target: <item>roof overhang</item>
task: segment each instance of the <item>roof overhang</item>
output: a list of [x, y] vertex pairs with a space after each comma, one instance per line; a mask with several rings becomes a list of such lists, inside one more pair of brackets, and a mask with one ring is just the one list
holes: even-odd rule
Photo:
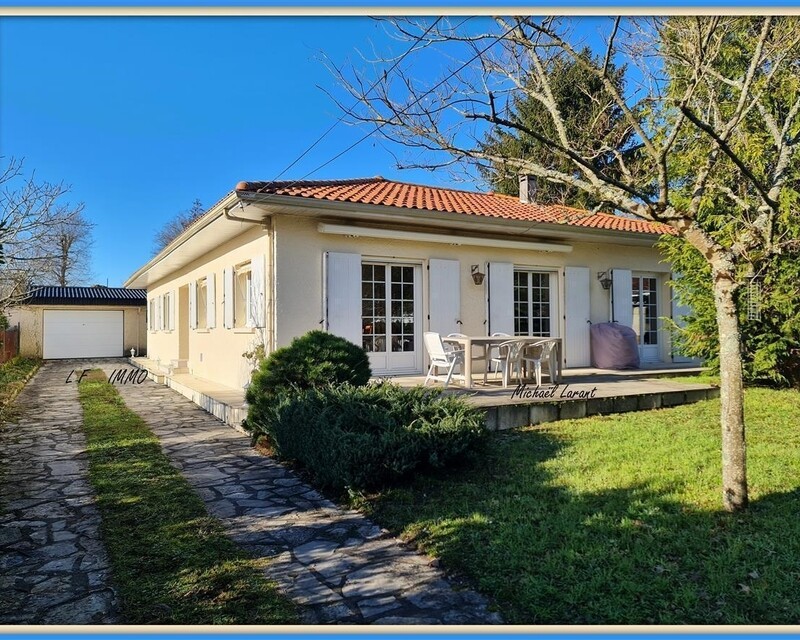
[[604, 243], [645, 247], [652, 247], [660, 236], [647, 234], [473, 215], [297, 197], [239, 191], [230, 193], [149, 261], [130, 276], [123, 286], [142, 288], [160, 280], [248, 230], [255, 224], [265, 224], [272, 215], [281, 215], [311, 219], [327, 224], [345, 223], [370, 228], [398, 229], [423, 234], [446, 234], [451, 244], [467, 244], [479, 238], [485, 240], [479, 244], [517, 242], [533, 250], [548, 251], [571, 251], [567, 242]]
[[160, 280], [248, 230], [255, 224], [263, 223], [265, 216], [263, 212], [255, 212], [256, 216], [252, 219], [240, 216], [241, 212], [232, 213], [233, 209], [240, 206], [240, 201], [235, 192], [231, 192], [145, 264], [132, 274], [124, 283], [125, 287], [147, 288], [151, 284]]
[[409, 225], [417, 227], [493, 235], [500, 237], [509, 236], [518, 240], [522, 238], [544, 242], [571, 241], [595, 243], [610, 243], [634, 246], [652, 247], [660, 237], [659, 235], [548, 223], [475, 215], [335, 201], [239, 191], [238, 195], [245, 206], [245, 211], [252, 207], [262, 210], [265, 215], [277, 214], [317, 219], [321, 221], [344, 221], [370, 225], [382, 224], [398, 227]]

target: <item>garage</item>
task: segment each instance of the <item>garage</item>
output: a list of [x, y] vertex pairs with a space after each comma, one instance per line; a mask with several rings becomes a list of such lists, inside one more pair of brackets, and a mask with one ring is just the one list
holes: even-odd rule
[[43, 286], [32, 286], [20, 304], [10, 309], [9, 318], [11, 325], [19, 328], [20, 354], [24, 356], [51, 359], [114, 358], [145, 355], [147, 346], [146, 309], [146, 290], [109, 287], [96, 285], [89, 287], [69, 286], [65, 287]]
[[44, 310], [43, 327], [43, 358], [48, 359], [107, 357], [119, 357], [123, 355], [124, 315], [122, 310]]

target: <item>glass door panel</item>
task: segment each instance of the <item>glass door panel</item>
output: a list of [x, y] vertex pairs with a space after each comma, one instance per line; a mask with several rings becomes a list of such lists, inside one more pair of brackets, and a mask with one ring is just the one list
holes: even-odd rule
[[363, 263], [362, 268], [362, 343], [369, 356], [374, 373], [383, 374], [397, 372], [417, 372], [420, 367], [419, 336], [421, 312], [420, 303], [420, 267], [416, 265], [404, 265], [373, 263]]
[[554, 316], [551, 300], [551, 273], [531, 271], [515, 270], [513, 284], [514, 292], [514, 333], [518, 336], [541, 336], [548, 337], [558, 334], [554, 329], [552, 320]]
[[636, 333], [642, 361], [647, 362], [658, 361], [660, 357], [658, 324], [658, 281], [656, 277], [644, 276], [633, 276], [632, 285], [633, 328]]

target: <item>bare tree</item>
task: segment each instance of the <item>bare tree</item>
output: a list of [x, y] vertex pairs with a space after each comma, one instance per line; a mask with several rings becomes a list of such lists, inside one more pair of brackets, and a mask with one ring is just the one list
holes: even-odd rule
[[86, 284], [91, 278], [91, 270], [90, 266], [93, 224], [88, 221], [83, 214], [83, 204], [74, 208], [73, 216], [54, 225], [44, 239], [46, 243], [41, 249], [43, 255], [49, 255], [50, 271], [48, 281], [52, 280], [60, 286], [69, 286]]
[[[416, 78], [413, 65], [380, 77], [381, 60], [376, 61], [378, 84], [373, 90], [367, 73], [351, 68], [333, 68], [334, 73], [359, 106], [346, 110], [352, 122], [369, 124], [384, 137], [407, 146], [413, 156], [405, 166], [435, 168], [466, 162], [500, 164], [585, 193], [614, 210], [670, 226], [705, 257], [711, 267], [720, 347], [723, 505], [731, 511], [747, 507], [746, 451], [740, 331], [734, 298], [743, 281], [771, 256], [798, 248], [798, 239], [779, 231], [781, 216], [794, 215], [800, 126], [800, 22], [790, 17], [690, 17], [609, 19], [605, 24], [604, 49], [594, 57], [580, 55], [584, 44], [571, 20], [552, 18], [538, 20], [522, 16], [484, 21], [469, 32], [442, 24], [426, 32], [424, 21], [406, 19], [389, 21], [395, 37], [417, 41], [417, 51], [430, 69], [433, 51], [446, 54], [437, 60], [451, 60], [450, 67], [430, 83]], [[608, 136], [588, 139], [570, 134], [552, 92], [551, 61], [556, 57], [573, 62], [604, 84], [607, 108], [621, 111], [625, 127], [611, 130]], [[542, 163], [537, 157], [508, 157], [490, 154], [481, 142], [494, 129], [522, 132], [570, 162], [571, 171]], [[506, 106], [519, 96], [539, 102], [550, 116], [552, 135], [530, 128], [512, 116]], [[708, 215], [710, 200], [726, 202], [728, 215]], [[625, 70], [625, 90], [620, 92], [610, 68]], [[758, 153], [748, 144], [758, 136]]]
[[155, 246], [155, 253], [160, 251], [179, 235], [196, 220], [205, 213], [202, 203], [199, 199], [195, 199], [190, 209], [179, 213], [164, 224], [164, 225], [157, 233], [154, 240]]
[[24, 177], [22, 160], [12, 158], [5, 161], [0, 173], [0, 244], [2, 248], [2, 263], [0, 267], [0, 309], [21, 301], [31, 284], [49, 278], [61, 252], [58, 237], [61, 231], [81, 218], [83, 204], [73, 205], [61, 201], [70, 189], [63, 184], [36, 180], [34, 176]]

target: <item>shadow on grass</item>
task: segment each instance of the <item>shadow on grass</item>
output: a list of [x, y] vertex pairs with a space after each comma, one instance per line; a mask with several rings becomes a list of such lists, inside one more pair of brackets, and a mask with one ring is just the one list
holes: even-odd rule
[[508, 622], [535, 624], [742, 624], [792, 624], [800, 617], [800, 489], [759, 498], [745, 514], [705, 511], [679, 501], [669, 487], [654, 488], [642, 483], [600, 491], [568, 489], [549, 469], [554, 459], [568, 453], [569, 441], [547, 431], [531, 430], [496, 435], [481, 462], [444, 473], [421, 476], [410, 485], [370, 498], [367, 508], [377, 520], [442, 559], [445, 566], [467, 575], [486, 594], [495, 599]]
[[294, 609], [263, 576], [265, 561], [248, 557], [226, 537], [219, 522], [208, 516], [202, 501], [162, 452], [158, 440], [138, 416], [129, 410], [111, 385], [104, 382], [81, 382], [80, 389], [87, 443], [90, 479], [95, 488], [102, 517], [103, 539], [111, 560], [114, 582], [121, 597], [123, 614], [127, 623], [192, 624], [271, 624], [295, 621]]

